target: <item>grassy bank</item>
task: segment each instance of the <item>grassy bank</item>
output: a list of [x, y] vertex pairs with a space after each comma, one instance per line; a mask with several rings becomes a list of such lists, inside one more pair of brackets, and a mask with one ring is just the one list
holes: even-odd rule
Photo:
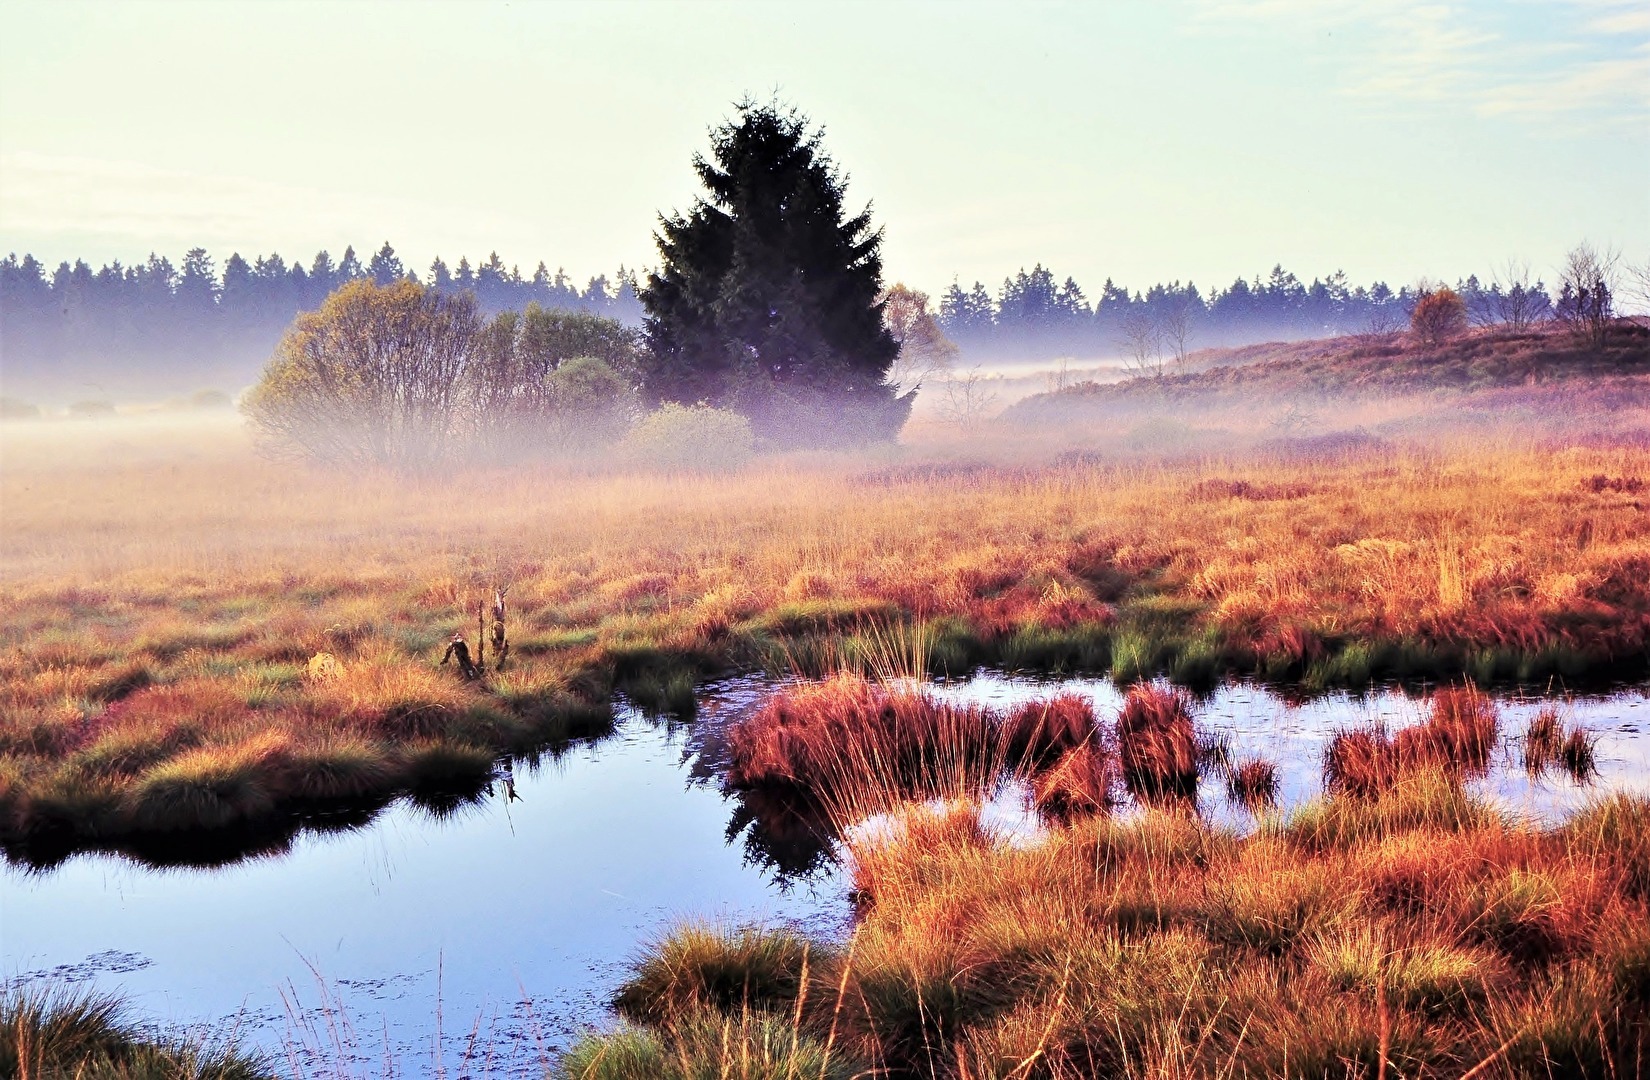
[[851, 844], [861, 918], [848, 942], [810, 941], [785, 932], [686, 927], [650, 948], [617, 1000], [634, 1027], [587, 1039], [561, 1061], [559, 1076], [584, 1080], [655, 1077], [826, 1075], [912, 1077], [1480, 1077], [1637, 1076], [1650, 1066], [1650, 912], [1646, 911], [1648, 803], [1623, 797], [1604, 802], [1553, 832], [1505, 821], [1434, 775], [1417, 774], [1375, 801], [1328, 797], [1241, 839], [1164, 810], [1128, 822], [1095, 817], [1030, 846], [990, 835], [969, 806], [909, 810], [894, 831]]
[[1110, 384], [1087, 382], [1017, 402], [1008, 415], [1015, 420], [1049, 419], [1072, 409], [1103, 410], [1173, 402], [1185, 407], [1234, 408], [1292, 400], [1336, 404], [1403, 401], [1422, 395], [1451, 399], [1459, 406], [1472, 394], [1484, 395], [1477, 404], [1510, 407], [1574, 395], [1598, 407], [1641, 408], [1650, 397], [1650, 327], [1624, 322], [1614, 327], [1605, 346], [1596, 347], [1563, 328], [1547, 326], [1518, 333], [1492, 327], [1427, 345], [1405, 335], [1270, 344], [1191, 354], [1186, 371]]
[[[1629, 438], [1559, 444], [1526, 433], [1278, 444], [1268, 435], [1215, 455], [1144, 451], [1105, 430], [1080, 432], [1090, 449], [1074, 456], [1008, 441], [969, 443], [985, 460], [960, 461], [939, 441], [872, 456], [770, 460], [731, 475], [669, 474], [529, 466], [453, 480], [314, 473], [253, 458], [234, 429], [158, 434], [115, 428], [109, 434], [6, 431], [0, 567], [0, 837], [13, 852], [135, 845], [206, 829], [267, 845], [316, 809], [356, 812], [406, 791], [461, 792], [485, 783], [493, 758], [608, 730], [616, 692], [654, 710], [691, 710], [693, 681], [719, 671], [871, 668], [915, 654], [928, 669], [957, 672], [984, 662], [1028, 670], [1109, 670], [1124, 680], [1160, 671], [1194, 687], [1236, 673], [1287, 681], [1307, 692], [1389, 678], [1576, 681], [1645, 671], [1650, 633], [1650, 450]], [[468, 683], [437, 663], [453, 632], [475, 633], [477, 605], [508, 585], [511, 652], [505, 670]]]
[[[1243, 834], [1210, 824], [1195, 808], [1198, 774], [1215, 763], [1177, 693], [1157, 685], [1135, 688], [1112, 724], [1060, 698], [1006, 712], [951, 706], [907, 686], [878, 688], [849, 678], [788, 690], [731, 732], [730, 784], [794, 793], [793, 806], [827, 806], [851, 876], [857, 918], [847, 941], [810, 939], [790, 931], [687, 924], [647, 948], [613, 1001], [627, 1026], [586, 1037], [556, 1064], [561, 1080], [813, 1076], [992, 1080], [1109, 1077], [1594, 1077], [1643, 1075], [1650, 1056], [1650, 799], [1604, 796], [1556, 829], [1512, 818], [1469, 795], [1462, 780], [1483, 772], [1502, 733], [1495, 705], [1467, 687], [1436, 693], [1425, 721], [1389, 737], [1379, 729], [1342, 731], [1325, 749], [1325, 794], [1286, 813], [1271, 808], [1264, 760], [1219, 763], [1234, 798], [1252, 807], [1257, 827]], [[1045, 824], [1037, 836], [998, 834], [982, 820], [981, 805], [1006, 782], [1022, 783]], [[1523, 737], [1530, 769], [1562, 756], [1562, 729], [1540, 715]], [[1126, 789], [1140, 810], [1126, 819], [1111, 813]]]

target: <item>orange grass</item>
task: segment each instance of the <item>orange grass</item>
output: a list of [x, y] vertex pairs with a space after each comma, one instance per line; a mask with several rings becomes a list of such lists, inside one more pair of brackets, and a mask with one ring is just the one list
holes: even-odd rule
[[[162, 815], [138, 795], [173, 758], [239, 763], [264, 761], [247, 748], [273, 731], [303, 761], [347, 745], [352, 764], [299, 784], [277, 755], [254, 787], [196, 785], [166, 805], [200, 807], [202, 826], [333, 794], [387, 797], [415, 781], [407, 746], [435, 741], [466, 751], [515, 752], [602, 727], [614, 690], [652, 708], [683, 709], [694, 677], [726, 669], [875, 669], [881, 636], [929, 628], [913, 647], [922, 666], [958, 671], [994, 659], [1025, 667], [1111, 666], [1132, 676], [1167, 670], [1195, 680], [1249, 670], [1321, 687], [1407, 674], [1488, 679], [1642, 671], [1650, 638], [1650, 519], [1632, 486], [1592, 480], [1650, 475], [1644, 443], [1554, 447], [1504, 432], [1384, 442], [1319, 459], [1230, 446], [1202, 457], [1145, 455], [1095, 433], [1075, 457], [1029, 438], [964, 451], [998, 458], [959, 470], [909, 468], [923, 447], [816, 459], [774, 458], [730, 477], [533, 467], [427, 482], [375, 475], [314, 472], [253, 458], [238, 430], [131, 420], [90, 427], [31, 425], [0, 429], [0, 838], [10, 844], [47, 832], [69, 843], [112, 842]], [[434, 665], [453, 631], [474, 632], [476, 602], [510, 582], [512, 658], [506, 671], [466, 685]], [[308, 662], [323, 651], [338, 661], [335, 678]]]
[[[1048, 776], [1048, 785], [1079, 783], [1074, 752], [1094, 748], [1082, 761], [1089, 768], [1104, 757], [1091, 707], [1080, 696], [1064, 695], [1002, 711], [971, 705], [951, 705], [915, 685], [874, 682], [855, 675], [843, 675], [818, 683], [799, 683], [775, 693], [758, 711], [729, 727], [727, 782], [732, 788], [765, 790], [794, 797], [800, 805], [840, 817], [860, 818], [881, 808], [856, 801], [869, 790], [899, 799], [979, 796], [991, 792], [1013, 775]], [[866, 777], [877, 777], [878, 786], [868, 787]]]
[[[795, 935], [745, 930], [719, 944], [693, 926], [653, 948], [619, 995], [628, 1012], [659, 1026], [667, 1043], [671, 1021], [719, 998], [731, 1018], [762, 1010], [852, 1074], [961, 1080], [992, 1078], [1428, 1076], [1526, 1077], [1640, 1075], [1650, 1059], [1650, 937], [1641, 848], [1608, 837], [1650, 825], [1650, 801], [1619, 796], [1552, 830], [1473, 812], [1448, 825], [1446, 815], [1415, 805], [1457, 796], [1445, 788], [1404, 788], [1370, 800], [1330, 799], [1352, 825], [1326, 848], [1290, 819], [1242, 839], [1178, 813], [1151, 811], [1139, 819], [1089, 818], [1031, 844], [993, 836], [966, 803], [906, 807], [883, 828], [847, 834], [858, 916], [848, 943], [815, 943], [804, 976]], [[713, 1052], [690, 1061], [711, 1076], [717, 1060]], [[578, 1060], [588, 1061], [602, 1037], [591, 1037]]]
[[1186, 695], [1180, 691], [1153, 685], [1142, 685], [1130, 689], [1117, 721], [1117, 737], [1123, 777], [1131, 792], [1148, 799], [1166, 797], [1189, 798], [1196, 794], [1198, 774], [1198, 745]]
[[[1393, 737], [1381, 726], [1337, 731], [1325, 751], [1323, 769], [1326, 788], [1339, 793], [1368, 798], [1388, 790], [1407, 773], [1434, 770], [1448, 777], [1483, 774], [1499, 736], [1499, 713], [1491, 698], [1470, 686], [1440, 689], [1431, 696], [1427, 720], [1402, 729]], [[1538, 724], [1537, 739], [1545, 738]]]

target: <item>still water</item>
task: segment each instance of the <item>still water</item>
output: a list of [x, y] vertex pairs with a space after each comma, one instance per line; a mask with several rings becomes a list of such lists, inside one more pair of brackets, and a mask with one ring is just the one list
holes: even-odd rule
[[[0, 973], [119, 990], [138, 1015], [169, 1029], [226, 1021], [246, 1040], [302, 1062], [306, 1048], [333, 1059], [355, 1056], [358, 1075], [435, 1073], [437, 1027], [445, 1071], [529, 1075], [581, 1028], [612, 1022], [604, 1004], [640, 945], [685, 918], [792, 924], [816, 934], [841, 934], [850, 916], [842, 876], [823, 848], [766, 835], [739, 800], [719, 787], [723, 730], [775, 687], [771, 680], [750, 678], [706, 686], [693, 723], [666, 723], [623, 709], [617, 734], [514, 772], [519, 801], [506, 800], [501, 783], [488, 796], [445, 817], [399, 802], [353, 832], [302, 833], [287, 852], [214, 869], [151, 869], [108, 854], [78, 856], [47, 872], [0, 869]], [[1318, 792], [1322, 747], [1337, 728], [1378, 720], [1395, 729], [1421, 719], [1424, 705], [1396, 691], [1291, 702], [1259, 686], [1233, 683], [1201, 702], [1194, 713], [1203, 732], [1225, 734], [1235, 760], [1259, 753], [1279, 763], [1282, 803], [1295, 804]], [[1491, 772], [1472, 786], [1509, 809], [1553, 822], [1601, 790], [1650, 791], [1650, 700], [1642, 688], [1567, 701], [1568, 716], [1597, 736], [1598, 777], [1587, 787], [1556, 774], [1533, 780], [1521, 769], [1517, 737], [1541, 703], [1537, 697], [1501, 699], [1504, 735]], [[1123, 693], [1108, 680], [1035, 680], [985, 673], [934, 687], [946, 698], [1002, 705], [1068, 690], [1091, 697], [1103, 722], [1114, 717]], [[1210, 776], [1199, 795], [1203, 813], [1240, 830], [1251, 823]], [[1010, 804], [997, 806], [1004, 827], [1029, 827]]]

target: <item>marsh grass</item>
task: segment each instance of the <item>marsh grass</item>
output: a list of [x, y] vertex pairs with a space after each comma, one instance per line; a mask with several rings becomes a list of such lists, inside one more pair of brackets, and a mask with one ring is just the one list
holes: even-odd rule
[[[1066, 760], [1068, 774], [1078, 766], [1067, 757], [1078, 748], [1096, 746], [1085, 762], [1103, 761], [1095, 717], [1087, 701], [1069, 694], [1003, 711], [945, 702], [909, 680], [874, 682], [856, 675], [843, 674], [821, 682], [794, 684], [777, 692], [758, 711], [729, 727], [727, 783], [734, 789], [766, 789], [845, 821], [861, 820], [911, 798], [986, 797], [1018, 777], [1044, 773]], [[866, 776], [880, 777], [880, 785], [866, 785]]]
[[1081, 817], [1028, 843], [982, 828], [978, 805], [956, 800], [914, 804], [843, 834], [856, 900], [856, 924], [847, 944], [807, 943], [788, 931], [682, 929], [648, 950], [621, 994], [626, 1016], [655, 1020], [588, 1039], [558, 1067], [626, 1059], [641, 1039], [649, 1055], [673, 1048], [669, 1075], [737, 1075], [742, 1034], [710, 1046], [679, 1036], [676, 1017], [719, 1016], [730, 1034], [749, 1030], [755, 1016], [792, 1033], [794, 1046], [830, 1048], [831, 1064], [853, 1075], [979, 1080], [985, 1077], [1288, 1077], [1418, 1075], [1527, 1077], [1634, 1075], [1650, 1032], [1643, 991], [1650, 982], [1650, 912], [1634, 888], [1635, 840], [1626, 830], [1650, 812], [1641, 798], [1616, 796], [1565, 827], [1545, 830], [1458, 803], [1468, 797], [1437, 772], [1414, 774], [1392, 790], [1366, 798], [1334, 795], [1245, 836], [1227, 833], [1181, 811], [1148, 809], [1141, 817]]
[[161, 1039], [140, 1032], [129, 1019], [119, 998], [60, 985], [12, 981], [0, 984], [0, 1075], [25, 1080], [273, 1080], [277, 1070], [264, 1056], [241, 1049], [232, 1034], [218, 1037], [207, 1033]]
[[1279, 787], [1278, 769], [1275, 762], [1257, 757], [1235, 763], [1230, 770], [1228, 777], [1228, 794], [1233, 801], [1255, 812], [1260, 812], [1276, 803]]
[[[8, 524], [0, 541], [0, 840], [13, 847], [45, 833], [106, 842], [159, 823], [222, 831], [254, 811], [278, 818], [313, 794], [283, 782], [275, 759], [253, 785], [225, 764], [265, 730], [284, 731], [295, 759], [363, 739], [381, 762], [317, 784], [387, 799], [411, 785], [407, 747], [431, 741], [517, 753], [603, 729], [588, 714], [608, 710], [615, 691], [659, 715], [688, 715], [695, 681], [714, 672], [959, 674], [982, 662], [1046, 672], [1109, 668], [1123, 682], [1165, 674], [1196, 687], [1235, 671], [1303, 679], [1318, 690], [1388, 677], [1574, 677], [1642, 667], [1649, 527], [1630, 493], [1588, 479], [1650, 475], [1642, 442], [1535, 444], [1520, 433], [1354, 441], [1319, 456], [1231, 444], [1210, 457], [1152, 456], [1098, 437], [1078, 456], [1031, 439], [969, 448], [988, 459], [963, 470], [946, 466], [947, 443], [915, 442], [883, 479], [859, 457], [769, 458], [727, 475], [532, 468], [469, 477], [499, 496], [460, 511], [441, 487], [375, 474], [319, 477], [255, 459], [232, 428], [205, 435], [157, 428], [145, 455], [107, 454], [96, 429], [8, 429], [0, 488]], [[510, 575], [514, 647], [508, 672], [467, 685], [435, 666], [445, 638], [471, 629], [481, 576]], [[320, 653], [336, 661], [328, 678], [311, 678], [306, 665]], [[1587, 545], [1573, 543], [1578, 514], [1590, 523]], [[1166, 497], [1219, 488], [1242, 497]], [[182, 757], [169, 782], [148, 774]], [[64, 773], [63, 762], [84, 753], [87, 768]]]
[[1117, 740], [1123, 778], [1131, 792], [1144, 799], [1188, 799], [1196, 797], [1198, 778], [1199, 746], [1190, 711], [1190, 702], [1183, 692], [1154, 685], [1141, 685], [1130, 689], [1116, 723]]
[[[1380, 724], [1336, 731], [1325, 751], [1322, 769], [1326, 788], [1337, 793], [1368, 799], [1387, 791], [1414, 774], [1435, 773], [1452, 781], [1485, 773], [1499, 736], [1500, 715], [1492, 699], [1474, 687], [1465, 686], [1437, 690], [1430, 698], [1426, 720], [1401, 729], [1393, 736]], [[1537, 738], [1546, 738], [1545, 728], [1537, 728]]]

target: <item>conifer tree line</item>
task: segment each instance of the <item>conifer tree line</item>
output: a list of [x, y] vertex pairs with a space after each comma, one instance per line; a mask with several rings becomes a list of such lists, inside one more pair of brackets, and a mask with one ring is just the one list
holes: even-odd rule
[[277, 253], [248, 260], [236, 252], [219, 265], [203, 247], [189, 250], [178, 264], [156, 253], [140, 264], [108, 263], [95, 270], [83, 260], [65, 261], [52, 270], [31, 254], [0, 259], [0, 351], [6, 383], [22, 389], [61, 383], [82, 387], [79, 397], [103, 391], [116, 395], [156, 387], [182, 390], [212, 387], [234, 390], [254, 377], [298, 313], [318, 309], [327, 296], [350, 282], [416, 280], [446, 293], [473, 293], [482, 312], [521, 311], [531, 306], [596, 314], [636, 326], [642, 320], [635, 275], [621, 267], [613, 277], [597, 275], [581, 288], [560, 269], [552, 273], [542, 261], [530, 275], [503, 263], [496, 252], [474, 264], [464, 257], [451, 267], [439, 256], [422, 275], [406, 265], [387, 241], [364, 263], [351, 246], [337, 259], [324, 250], [307, 262], [287, 262]]
[[[644, 321], [637, 274], [625, 269], [592, 278], [582, 287], [541, 261], [530, 276], [504, 264], [496, 253], [473, 264], [465, 257], [452, 266], [439, 257], [421, 274], [407, 267], [387, 241], [364, 263], [351, 246], [336, 260], [324, 250], [306, 264], [273, 254], [248, 260], [236, 252], [219, 267], [205, 248], [191, 249], [178, 264], [154, 253], [142, 264], [63, 262], [51, 271], [31, 254], [0, 259], [0, 342], [8, 383], [31, 383], [62, 376], [137, 388], [148, 378], [172, 376], [178, 388], [245, 379], [257, 371], [297, 313], [318, 308], [327, 295], [353, 280], [417, 280], [444, 293], [473, 292], [482, 311], [524, 310], [528, 305], [598, 314], [636, 328]], [[1404, 326], [1422, 290], [1414, 286], [1352, 285], [1340, 271], [1305, 283], [1283, 268], [1204, 293], [1195, 283], [1168, 282], [1133, 291], [1107, 278], [1093, 299], [1071, 276], [1062, 279], [1040, 263], [1006, 278], [994, 293], [978, 280], [968, 290], [955, 282], [938, 297], [937, 325], [972, 356], [1106, 355], [1141, 347], [1145, 337], [1160, 351], [1387, 330]], [[1501, 275], [1487, 284], [1474, 275], [1455, 283], [1470, 316], [1484, 324], [1547, 317], [1556, 306], [1542, 282]]]
[[[955, 281], [939, 298], [938, 323], [947, 336], [969, 353], [979, 355], [1099, 355], [1148, 349], [1171, 353], [1191, 348], [1393, 331], [1407, 324], [1416, 300], [1438, 286], [1433, 282], [1392, 288], [1383, 281], [1354, 286], [1341, 271], [1305, 283], [1278, 264], [1266, 278], [1242, 279], [1204, 293], [1195, 283], [1163, 282], [1135, 292], [1107, 278], [1094, 299], [1069, 275], [1063, 281], [1039, 264], [1005, 279], [994, 294], [979, 280], [968, 290]], [[1469, 317], [1479, 325], [1535, 323], [1552, 313], [1554, 303], [1543, 283], [1514, 266], [1485, 284], [1475, 274], [1455, 283], [1454, 290], [1462, 299]]]

